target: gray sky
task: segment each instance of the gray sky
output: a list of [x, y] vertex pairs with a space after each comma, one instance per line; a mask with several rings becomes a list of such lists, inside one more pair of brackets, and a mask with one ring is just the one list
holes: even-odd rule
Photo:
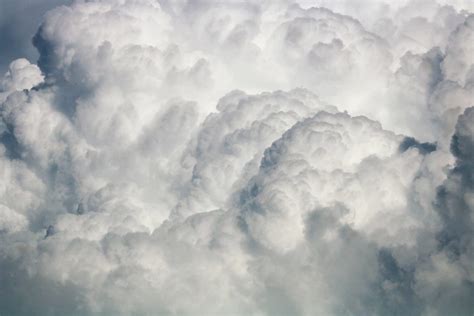
[[49, 10], [61, 4], [70, 2], [70, 0], [0, 0], [0, 73], [3, 74], [7, 69], [10, 62], [19, 57], [24, 57], [28, 59], [32, 62], [36, 62], [38, 55], [36, 50], [32, 45], [31, 41], [41, 21], [44, 14]]

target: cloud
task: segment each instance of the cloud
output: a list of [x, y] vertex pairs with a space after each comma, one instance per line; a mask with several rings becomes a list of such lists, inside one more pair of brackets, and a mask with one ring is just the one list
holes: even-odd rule
[[3, 96], [7, 96], [7, 92], [26, 90], [28, 90], [39, 84], [43, 81], [43, 76], [39, 68], [35, 65], [30, 63], [25, 59], [17, 59], [10, 64], [9, 70], [4, 76], [2, 82], [2, 86]]
[[472, 286], [473, 272], [472, 264], [474, 251], [473, 210], [473, 170], [472, 162], [474, 134], [472, 127], [474, 108], [470, 107], [465, 110], [463, 114], [459, 116], [456, 126], [456, 131], [452, 137], [451, 148], [453, 154], [456, 158], [456, 162], [443, 184], [438, 189], [436, 204], [442, 223], [442, 228], [437, 235], [438, 251], [434, 253], [426, 263], [421, 266], [417, 272], [418, 292], [427, 301], [433, 301], [433, 305], [428, 309], [432, 315], [441, 315], [448, 312], [463, 315], [472, 312], [472, 303], [470, 298], [474, 292], [474, 287]]
[[278, 137], [298, 121], [322, 110], [329, 111], [336, 111], [335, 107], [322, 102], [313, 94], [306, 90], [296, 89], [287, 93], [280, 91], [255, 95], [248, 95], [239, 91], [232, 92], [220, 99], [217, 108], [218, 112], [209, 115], [203, 123], [195, 139], [193, 139], [184, 159], [194, 163], [191, 180], [187, 188], [189, 196], [185, 199], [181, 200], [175, 211], [178, 217], [182, 213], [201, 212], [211, 209], [226, 208], [231, 202], [230, 197], [242, 187], [257, 170], [265, 149]]
[[[27, 51], [13, 47], [14, 57], [0, 82], [0, 314], [14, 315], [472, 315], [473, 273], [473, 113], [472, 6], [462, 1], [430, 3], [416, 0], [393, 3], [375, 2], [316, 1], [316, 8], [303, 1], [230, 1], [215, 3], [204, 1], [107, 0], [77, 1], [46, 12], [35, 34], [29, 33], [40, 56], [36, 65]], [[31, 16], [17, 13], [8, 24], [10, 28]], [[54, 2], [45, 2], [40, 12]]]

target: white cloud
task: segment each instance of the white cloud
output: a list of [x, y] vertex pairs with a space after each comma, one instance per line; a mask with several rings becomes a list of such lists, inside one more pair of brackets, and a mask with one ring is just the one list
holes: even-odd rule
[[472, 158], [474, 78], [472, 8], [469, 2], [438, 3], [413, 0], [393, 3], [378, 1], [315, 1], [316, 9], [304, 1], [234, 1], [212, 3], [207, 1], [79, 0], [48, 12], [33, 39], [40, 56], [37, 66], [17, 55], [0, 82], [0, 314], [13, 315], [411, 315], [468, 315], [472, 312], [473, 208]]

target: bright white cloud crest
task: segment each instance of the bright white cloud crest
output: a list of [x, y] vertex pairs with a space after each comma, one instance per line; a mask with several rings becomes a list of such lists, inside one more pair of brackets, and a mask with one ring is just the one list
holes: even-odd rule
[[474, 314], [474, 108], [474, 16], [471, 2], [436, 3], [415, 0], [394, 3], [375, 1], [299, 1], [233, 1], [77, 0], [47, 12], [33, 40], [40, 55], [37, 65], [25, 59], [14, 60], [0, 82], [0, 315], [467, 315]]

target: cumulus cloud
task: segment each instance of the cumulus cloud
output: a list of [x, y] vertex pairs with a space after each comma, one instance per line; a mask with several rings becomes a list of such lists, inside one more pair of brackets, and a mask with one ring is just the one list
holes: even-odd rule
[[[39, 7], [25, 4], [29, 12], [1, 22], [10, 29], [33, 14], [45, 14], [35, 33], [28, 33], [39, 56], [36, 63], [26, 50], [2, 45], [2, 55], [11, 56], [0, 83], [0, 315], [472, 315], [474, 243], [473, 231], [474, 91], [474, 9], [469, 1], [433, 2], [414, 0], [389, 3], [381, 0], [347, 1], [259, 1], [77, 0], [44, 12], [62, 1], [46, 1]], [[20, 29], [14, 37], [23, 42], [24, 32]]]

